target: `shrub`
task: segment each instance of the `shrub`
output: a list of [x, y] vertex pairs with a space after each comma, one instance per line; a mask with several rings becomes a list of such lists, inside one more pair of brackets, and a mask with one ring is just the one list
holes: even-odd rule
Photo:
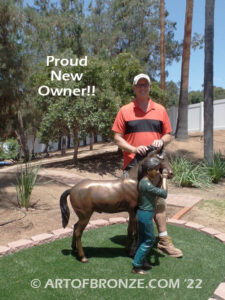
[[10, 159], [17, 160], [19, 159], [20, 149], [20, 147], [18, 141], [15, 139], [9, 139], [8, 141], [7, 139], [8, 150], [8, 154]]
[[18, 205], [21, 207], [25, 207], [27, 210], [30, 206], [30, 199], [31, 193], [36, 182], [37, 176], [40, 167], [40, 163], [37, 167], [32, 167], [30, 163], [25, 163], [25, 168], [21, 167], [20, 166], [20, 171], [18, 168], [16, 177], [17, 183], [16, 188]]
[[208, 174], [212, 177], [212, 182], [217, 184], [222, 177], [225, 177], [225, 159], [223, 156], [221, 152], [218, 153], [215, 153], [214, 156], [213, 164], [212, 165], [206, 164], [207, 170], [208, 170]]
[[5, 161], [3, 160], [7, 159], [7, 155], [4, 150], [3, 148], [3, 144], [1, 144], [0, 147], [0, 161]]
[[6, 140], [5, 142], [1, 143], [0, 150], [0, 160], [10, 159], [17, 160], [19, 159], [20, 147], [16, 139], [11, 138], [11, 139]]
[[205, 164], [201, 163], [196, 164], [191, 160], [188, 159], [184, 157], [177, 157], [171, 159], [171, 163], [173, 170], [174, 174], [175, 174], [172, 180], [174, 182], [180, 186], [187, 187], [197, 187], [202, 188], [211, 186], [212, 178], [209, 173]]

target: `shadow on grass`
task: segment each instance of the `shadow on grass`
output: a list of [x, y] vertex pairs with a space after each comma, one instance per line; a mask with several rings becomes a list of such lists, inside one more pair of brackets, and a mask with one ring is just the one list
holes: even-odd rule
[[[123, 248], [113, 247], [83, 247], [86, 257], [89, 258], [95, 257], [96, 258], [111, 258], [122, 257], [126, 257], [128, 256], [125, 250], [126, 239], [126, 235], [117, 235], [109, 239], [114, 243], [123, 246]], [[160, 265], [160, 258], [162, 258], [166, 256], [156, 250], [157, 244], [157, 239], [156, 241], [148, 256], [149, 261], [152, 266], [156, 266]], [[76, 259], [80, 261], [77, 251], [71, 250], [73, 249], [64, 249], [60, 252], [65, 256], [72, 256], [76, 258]], [[132, 256], [131, 259], [133, 259]]]
[[[102, 247], [101, 247], [83, 247], [85, 254], [87, 258], [112, 258], [123, 257], [127, 257], [127, 255], [125, 249], [125, 248]], [[160, 264], [160, 258], [162, 258], [166, 256], [162, 254], [157, 251], [157, 250], [153, 248], [150, 253], [148, 257], [149, 263], [153, 266], [159, 266]], [[60, 252], [65, 256], [72, 256], [78, 260], [79, 261], [81, 260], [78, 256], [77, 252], [75, 252], [71, 249], [64, 249]]]
[[117, 235], [110, 238], [110, 240], [114, 243], [125, 247], [126, 245], [126, 240], [127, 236], [125, 235]]
[[[94, 257], [105, 258], [124, 257], [126, 257], [127, 256], [124, 248], [103, 247], [83, 247], [85, 254], [88, 258]], [[75, 252], [71, 249], [64, 249], [61, 251], [64, 256], [68, 256], [70, 255], [74, 257], [79, 260], [77, 253], [77, 251]]]

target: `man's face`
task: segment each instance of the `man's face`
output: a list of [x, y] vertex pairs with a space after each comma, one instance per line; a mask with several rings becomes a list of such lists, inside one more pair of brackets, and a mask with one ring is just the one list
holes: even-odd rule
[[135, 93], [137, 97], [148, 97], [149, 95], [150, 90], [150, 86], [148, 82], [145, 78], [140, 79], [137, 83], [137, 85], [134, 85], [133, 88]]

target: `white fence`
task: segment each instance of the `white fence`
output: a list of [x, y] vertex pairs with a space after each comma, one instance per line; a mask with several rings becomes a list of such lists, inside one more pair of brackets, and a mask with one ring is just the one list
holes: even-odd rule
[[[45, 144], [40, 143], [38, 138], [36, 138], [34, 145], [34, 153], [40, 153], [44, 152], [45, 148]], [[49, 144], [48, 151], [56, 151], [58, 148], [58, 142], [50, 142]], [[34, 137], [30, 136], [28, 138], [28, 148], [30, 152], [32, 151], [33, 147], [33, 138]], [[87, 145], [91, 144], [90, 143], [90, 138], [88, 137], [87, 136], [86, 141]], [[98, 135], [98, 142], [101, 142], [102, 140], [101, 136]], [[73, 147], [73, 137], [71, 137], [71, 147]], [[83, 140], [82, 142], [81, 140], [79, 145], [82, 146], [83, 144]], [[67, 136], [66, 138], [66, 146], [67, 144]]]
[[[188, 106], [188, 132], [201, 131], [205, 130], [204, 129], [204, 104], [202, 101], [201, 103], [193, 104]], [[215, 100], [214, 103], [214, 130], [225, 129], [225, 99], [221, 100]], [[168, 110], [167, 109], [170, 120], [173, 131], [173, 133], [175, 133], [177, 120], [178, 111], [178, 107], [172, 107]]]

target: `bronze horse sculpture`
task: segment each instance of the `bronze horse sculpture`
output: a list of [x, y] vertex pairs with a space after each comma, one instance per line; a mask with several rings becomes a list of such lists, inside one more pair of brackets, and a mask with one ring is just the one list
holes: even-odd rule
[[[64, 228], [67, 226], [70, 216], [70, 212], [67, 203], [67, 196], [70, 195], [70, 201], [73, 208], [79, 219], [77, 223], [74, 226], [72, 242], [72, 248], [75, 252], [77, 246], [78, 255], [82, 262], [87, 262], [82, 246], [81, 239], [82, 234], [90, 219], [94, 211], [98, 212], [115, 213], [125, 211], [129, 212], [129, 218], [126, 250], [130, 256], [132, 243], [137, 243], [137, 226], [136, 213], [138, 198], [137, 182], [139, 165], [143, 163], [146, 160], [156, 155], [161, 160], [160, 172], [166, 174], [169, 179], [173, 176], [173, 173], [165, 153], [162, 149], [149, 146], [148, 149], [147, 154], [144, 158], [138, 154], [128, 166], [128, 172], [126, 178], [114, 180], [95, 180], [85, 179], [80, 182], [70, 189], [66, 190], [60, 197], [60, 206], [62, 218], [62, 224]], [[161, 185], [161, 177], [159, 174], [153, 183], [156, 187]]]

